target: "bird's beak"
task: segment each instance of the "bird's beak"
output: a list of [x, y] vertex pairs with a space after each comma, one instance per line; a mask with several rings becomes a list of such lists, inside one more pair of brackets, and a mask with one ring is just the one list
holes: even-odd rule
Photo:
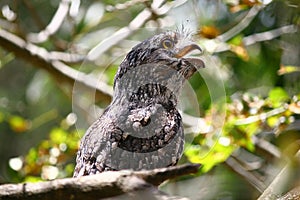
[[[182, 58], [194, 50], [198, 50], [201, 54], [203, 52], [202, 50], [197, 44], [193, 43], [188, 43], [190, 44], [179, 45], [183, 47], [181, 49], [180, 47], [178, 51], [175, 55], [176, 58]], [[196, 69], [204, 68], [205, 66], [204, 62], [199, 58], [197, 57], [185, 57], [184, 59], [191, 63]]]
[[200, 52], [201, 53], [202, 53], [202, 49], [196, 44], [194, 43], [190, 43], [192, 44], [185, 45], [183, 48], [179, 49], [178, 54], [177, 52], [175, 56], [178, 58], [181, 58], [190, 52], [194, 50], [199, 50]]

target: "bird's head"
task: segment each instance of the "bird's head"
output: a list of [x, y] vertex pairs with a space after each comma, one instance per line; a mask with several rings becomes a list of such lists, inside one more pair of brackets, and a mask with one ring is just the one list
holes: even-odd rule
[[205, 67], [202, 60], [198, 58], [193, 58], [185, 57], [194, 50], [201, 54], [202, 51], [200, 47], [190, 39], [189, 34], [178, 32], [180, 31], [168, 31], [153, 36], [145, 40], [134, 47], [132, 49], [127, 55], [121, 64], [116, 75], [115, 82], [132, 69], [138, 67], [142, 65], [148, 65], [150, 69], [158, 65], [163, 66], [172, 70], [179, 72], [187, 79], [193, 75], [197, 69]]

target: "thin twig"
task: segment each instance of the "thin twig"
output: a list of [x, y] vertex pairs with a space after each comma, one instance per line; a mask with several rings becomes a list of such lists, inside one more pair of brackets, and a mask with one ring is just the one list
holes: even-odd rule
[[266, 152], [267, 152], [274, 157], [278, 159], [282, 157], [283, 156], [278, 147], [277, 147], [271, 143], [261, 138], [259, 138], [256, 136], [251, 137], [253, 138], [255, 145]]
[[263, 121], [267, 119], [269, 117], [282, 113], [286, 111], [286, 108], [284, 107], [281, 107], [274, 109], [268, 112], [253, 116], [247, 117], [249, 118], [242, 119], [238, 119], [235, 123], [235, 125], [241, 125], [250, 124], [257, 121], [261, 121], [261, 120]]
[[[294, 25], [285, 25], [287, 26], [280, 27], [276, 29], [271, 30], [247, 36], [243, 38], [242, 42], [244, 46], [249, 46], [258, 42], [261, 42], [271, 40], [281, 36], [281, 35], [285, 34], [294, 33], [298, 31], [299, 29]], [[210, 52], [213, 53], [218, 53], [230, 50], [231, 49], [231, 45], [221, 41], [217, 38], [217, 39], [212, 40], [211, 39], [209, 44], [211, 49]], [[211, 48], [212, 44], [214, 45], [214, 48]]]
[[224, 42], [230, 39], [242, 31], [246, 28], [248, 27], [248, 26], [258, 13], [258, 12], [264, 7], [260, 5], [256, 5], [252, 7], [247, 14], [237, 25], [233, 27], [229, 30], [223, 34], [217, 37], [217, 39], [223, 42]]
[[262, 193], [266, 187], [267, 186], [250, 172], [244, 169], [241, 164], [232, 157], [229, 157], [225, 162], [228, 166], [238, 174], [241, 176], [246, 180], [255, 188], [260, 192]]
[[[128, 26], [122, 28], [117, 31], [111, 36], [105, 39], [101, 42], [88, 53], [87, 59], [92, 61], [95, 60], [106, 51], [121, 41], [129, 36], [144, 25], [148, 20], [152, 19], [153, 16], [157, 15], [155, 8], [158, 7], [157, 9], [165, 3], [164, 1], [154, 0], [151, 6], [151, 9], [147, 8], [146, 8], [142, 11], [130, 22]], [[153, 6], [157, 4], [159, 6]]]
[[9, 30], [9, 31], [13, 32], [17, 30], [17, 26], [16, 24], [11, 22], [7, 20], [1, 19], [0, 17], [0, 25], [1, 29]]
[[150, 1], [148, 0], [129, 0], [131, 1], [127, 1], [123, 3], [117, 3], [117, 4], [113, 6], [114, 5], [108, 5], [106, 6], [106, 10], [110, 12], [118, 10], [122, 10], [129, 9], [130, 7], [140, 3], [144, 3]]
[[246, 47], [247, 46], [251, 45], [255, 43], [264, 41], [271, 40], [284, 34], [293, 33], [297, 32], [298, 30], [298, 28], [294, 25], [287, 25], [279, 28], [264, 32], [251, 35], [243, 38], [243, 43]]
[[89, 52], [87, 58], [92, 61], [95, 60], [106, 51], [127, 37], [143, 25], [146, 21], [150, 19], [152, 15], [152, 13], [149, 9], [145, 9], [137, 15], [129, 24], [127, 27], [124, 27], [120, 29], [111, 36], [105, 39], [101, 42]]
[[59, 29], [63, 22], [69, 10], [70, 2], [72, 1], [68, 0], [61, 0], [61, 1], [56, 11], [50, 22], [46, 27], [46, 28], [38, 33], [29, 33], [27, 37], [28, 41], [35, 43], [41, 43], [47, 41], [49, 37], [50, 36], [57, 32], [58, 28]]
[[52, 60], [59, 60], [70, 64], [76, 63], [80, 63], [85, 60], [85, 55], [76, 54], [72, 53], [68, 53], [56, 51], [50, 51], [49, 54], [49, 58]]

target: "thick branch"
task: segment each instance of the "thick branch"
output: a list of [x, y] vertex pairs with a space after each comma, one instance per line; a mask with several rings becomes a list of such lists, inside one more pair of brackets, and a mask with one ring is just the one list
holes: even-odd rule
[[200, 165], [192, 164], [152, 170], [142, 171], [134, 171], [126, 170], [105, 172], [97, 175], [80, 177], [81, 178], [73, 178], [59, 179], [47, 182], [14, 184], [9, 184], [0, 186], [0, 199], [45, 199], [43, 200], [52, 199], [73, 199], [71, 200], [84, 199], [86, 200], [112, 197], [123, 194], [139, 191], [145, 191], [150, 192], [155, 195], [159, 193], [153, 185], [158, 185], [168, 179], [197, 172]]
[[[25, 41], [17, 36], [10, 33], [4, 30], [0, 30], [0, 46], [8, 51], [12, 52], [18, 57], [23, 59], [28, 62], [37, 67], [45, 70], [55, 77], [59, 83], [67, 83], [73, 85], [75, 81], [79, 84], [87, 88], [87, 89], [96, 90], [97, 95], [102, 101], [107, 103], [110, 101], [112, 92], [109, 88], [105, 83], [99, 83], [100, 81], [94, 78], [76, 70], [68, 66], [62, 62], [58, 60], [53, 60], [51, 54], [45, 49], [32, 44]], [[101, 88], [98, 86], [101, 85]]]
[[300, 186], [299, 186], [297, 187], [296, 187], [291, 190], [287, 193], [281, 197], [276, 199], [279, 200], [299, 200], [300, 198]]
[[[294, 199], [299, 199], [300, 195], [299, 188], [300, 168], [300, 150], [296, 155], [296, 156], [291, 158], [290, 162], [282, 169], [274, 179], [273, 181], [257, 200], [274, 199], [276, 199], [281, 196], [281, 200], [291, 199], [287, 197], [291, 196], [289, 195], [294, 195], [295, 198], [291, 198]], [[295, 188], [291, 190], [289, 188], [294, 186], [297, 185], [296, 188]], [[288, 190], [290, 190], [289, 192], [285, 192]], [[281, 195], [285, 193], [287, 194], [283, 195], [284, 196]]]
[[163, 182], [169, 179], [172, 179], [181, 176], [194, 173], [197, 173], [199, 168], [202, 165], [198, 164], [185, 164], [187, 165], [182, 165], [173, 167], [157, 169], [144, 171], [138, 171], [134, 172], [135, 175], [141, 178], [147, 182], [152, 184], [153, 185], [157, 186], [161, 184]]

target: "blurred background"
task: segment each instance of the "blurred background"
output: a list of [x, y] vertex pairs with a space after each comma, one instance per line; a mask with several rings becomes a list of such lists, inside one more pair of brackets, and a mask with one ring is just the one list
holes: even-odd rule
[[51, 1], [31, 0], [1, 0], [0, 6], [0, 184], [48, 180], [72, 176], [79, 141], [87, 128], [101, 113], [111, 100], [113, 79], [118, 66], [126, 54], [135, 44], [158, 32], [179, 29], [183, 26], [192, 32], [194, 40], [205, 50], [202, 56], [207, 68], [192, 77], [182, 95], [180, 105], [185, 126], [186, 141], [185, 152], [180, 164], [190, 162], [203, 164], [197, 175], [170, 182], [161, 186], [162, 190], [171, 194], [184, 196], [194, 199], [256, 199], [267, 189], [275, 178], [279, 179], [277, 194], [283, 194], [299, 185], [299, 171], [300, 127], [300, 38], [299, 30], [300, 20], [300, 2], [296, 0], [183, 0], [176, 1], [160, 0], [149, 1], [145, 0], [116, 1], [106, 0], [55, 0]]

